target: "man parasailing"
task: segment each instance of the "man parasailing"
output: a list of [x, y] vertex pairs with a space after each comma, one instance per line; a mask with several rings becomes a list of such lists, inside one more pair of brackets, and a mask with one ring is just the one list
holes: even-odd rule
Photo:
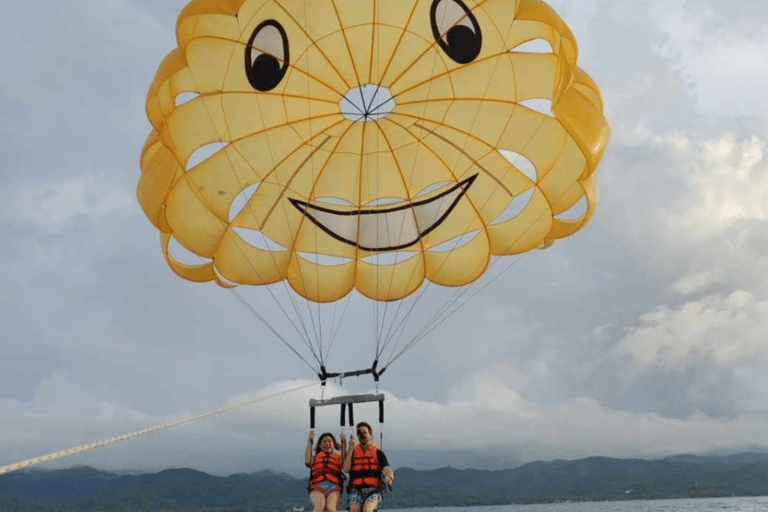
[[375, 512], [383, 499], [384, 483], [391, 486], [394, 481], [395, 475], [389, 464], [386, 456], [373, 441], [373, 432], [371, 426], [365, 422], [359, 422], [357, 426], [357, 437], [351, 436], [350, 445], [345, 457], [342, 468], [344, 472], [349, 474], [350, 481], [347, 488], [349, 499], [349, 512], [369, 512]]

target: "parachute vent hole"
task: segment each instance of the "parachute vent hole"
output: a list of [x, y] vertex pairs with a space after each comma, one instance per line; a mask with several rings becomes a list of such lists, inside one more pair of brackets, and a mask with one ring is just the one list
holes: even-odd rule
[[425, 196], [430, 194], [450, 185], [451, 182], [447, 181], [437, 183], [433, 184], [419, 192], [416, 196], [417, 198]]
[[246, 242], [250, 245], [256, 248], [271, 252], [279, 252], [286, 251], [287, 249], [266, 235], [262, 231], [243, 228], [233, 228], [235, 232]]
[[175, 104], [177, 107], [189, 102], [200, 96], [200, 94], [195, 92], [183, 92], [176, 95], [175, 100]]
[[468, 244], [477, 237], [481, 230], [476, 230], [471, 232], [447, 241], [429, 249], [432, 252], [449, 252], [464, 246]]
[[515, 47], [509, 51], [524, 53], [534, 53], [549, 54], [554, 53], [553, 48], [549, 41], [541, 38], [537, 38], [523, 43]]
[[407, 252], [399, 252], [395, 251], [393, 252], [387, 252], [379, 253], [363, 258], [362, 261], [369, 264], [381, 266], [385, 266], [394, 265], [408, 260], [418, 255], [419, 253], [411, 251]]
[[534, 183], [538, 182], [538, 177], [536, 169], [533, 163], [526, 157], [519, 153], [503, 149], [498, 149], [499, 153], [528, 178]]
[[535, 190], [536, 189], [532, 188], [512, 199], [512, 200], [505, 210], [495, 219], [489, 224], [492, 225], [499, 224], [514, 218], [522, 212], [529, 204]]
[[[230, 206], [229, 215], [229, 222], [231, 222], [241, 214], [257, 191], [261, 183], [256, 183], [258, 184], [251, 185], [242, 190], [233, 200]], [[248, 210], [245, 210], [244, 214], [248, 215]]]
[[542, 98], [536, 98], [517, 102], [521, 105], [529, 109], [540, 113], [550, 117], [555, 117], [552, 111], [552, 104], [551, 100]]
[[191, 251], [184, 246], [182, 244], [175, 236], [172, 236], [168, 246], [168, 251], [171, 257], [178, 262], [186, 265], [197, 266], [201, 266], [209, 263], [213, 260], [209, 258], [204, 258]]
[[357, 122], [358, 121], [364, 122], [379, 119], [385, 117], [395, 109], [396, 103], [390, 90], [386, 87], [375, 84], [367, 84], [352, 89], [343, 97], [339, 104], [340, 111], [346, 119]]
[[582, 219], [587, 213], [588, 209], [588, 204], [586, 196], [582, 196], [580, 200], [578, 201], [566, 211], [556, 215], [555, 216], [556, 219], [562, 221], [574, 221]]
[[307, 253], [301, 252], [297, 254], [305, 260], [318, 265], [329, 266], [339, 266], [347, 264], [353, 261], [353, 259], [349, 258], [333, 256], [315, 253]]
[[186, 165], [186, 170], [188, 171], [209, 158], [220, 151], [229, 144], [228, 143], [222, 142], [217, 142], [204, 145], [197, 149], [189, 158]]

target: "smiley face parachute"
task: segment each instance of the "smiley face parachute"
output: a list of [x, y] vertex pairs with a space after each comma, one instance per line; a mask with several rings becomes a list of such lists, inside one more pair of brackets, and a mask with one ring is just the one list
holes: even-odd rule
[[[547, 246], [580, 230], [593, 215], [596, 197], [595, 173], [610, 137], [600, 92], [593, 80], [577, 66], [577, 44], [571, 31], [550, 7], [539, 0], [193, 0], [180, 14], [177, 25], [178, 46], [161, 64], [147, 96], [147, 113], [153, 128], [142, 151], [138, 199], [147, 217], [160, 232], [163, 252], [171, 268], [184, 279], [226, 286], [255, 285], [286, 301], [285, 313], [310, 313], [291, 324], [314, 358], [313, 369], [325, 374], [323, 342], [332, 342], [338, 330], [317, 320], [330, 307], [338, 320], [337, 302], [354, 295], [401, 313], [377, 309], [375, 362], [391, 343], [391, 362], [451, 313], [445, 303], [396, 351], [414, 308], [400, 303], [419, 297], [433, 284], [463, 293], [484, 274], [494, 260]], [[174, 254], [174, 246], [199, 259], [186, 262]], [[273, 331], [286, 343], [291, 338]]]

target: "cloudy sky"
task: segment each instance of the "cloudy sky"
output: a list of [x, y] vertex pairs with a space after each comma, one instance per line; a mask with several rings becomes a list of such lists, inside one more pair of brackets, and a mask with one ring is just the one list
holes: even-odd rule
[[[768, 449], [768, 104], [768, 8], [763, 0], [639, 0], [633, 1], [551, 0], [580, 41], [580, 63], [602, 87], [613, 138], [599, 171], [600, 195], [596, 216], [583, 231], [549, 249], [521, 257], [463, 308], [399, 360], [381, 379], [388, 403], [384, 445], [394, 466], [502, 468], [534, 460], [571, 459], [595, 455], [648, 458], [673, 454]], [[160, 254], [158, 236], [135, 201], [139, 153], [150, 126], [144, 114], [145, 93], [159, 62], [174, 46], [174, 22], [186, 0], [45, 0], [9, 4], [0, 20], [0, 428], [0, 466], [133, 431], [262, 395], [305, 387], [272, 400], [41, 466], [49, 468], [86, 464], [109, 469], [156, 469], [185, 466], [221, 474], [272, 468], [301, 474], [308, 419], [307, 400], [320, 392], [308, 367], [264, 328], [235, 295], [212, 284], [191, 284], [173, 275]], [[372, 330], [365, 306], [353, 299], [330, 358], [342, 369], [369, 363]], [[370, 379], [330, 384], [326, 395], [371, 391]], [[244, 289], [241, 296], [256, 309], [275, 316], [268, 296]], [[318, 429], [337, 431], [337, 410], [320, 412]], [[374, 406], [359, 406], [356, 419], [376, 420]]]

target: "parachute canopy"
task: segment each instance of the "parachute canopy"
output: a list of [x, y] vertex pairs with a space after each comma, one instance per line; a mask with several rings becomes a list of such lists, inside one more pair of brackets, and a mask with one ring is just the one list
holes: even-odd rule
[[[512, 255], [546, 246], [581, 229], [592, 216], [596, 197], [595, 172], [610, 137], [600, 92], [593, 80], [577, 66], [577, 44], [571, 31], [549, 6], [536, 0], [195, 0], [181, 12], [177, 25], [178, 47], [161, 63], [147, 96], [146, 111], [153, 127], [142, 152], [138, 199], [146, 215], [160, 232], [165, 256], [173, 270], [187, 280], [262, 286], [287, 280], [294, 291], [313, 302], [333, 302], [355, 290], [376, 301], [392, 301], [411, 295], [426, 280], [445, 286], [459, 287], [479, 279], [494, 256]], [[201, 259], [197, 264], [180, 261], [170, 253], [173, 240]]]

